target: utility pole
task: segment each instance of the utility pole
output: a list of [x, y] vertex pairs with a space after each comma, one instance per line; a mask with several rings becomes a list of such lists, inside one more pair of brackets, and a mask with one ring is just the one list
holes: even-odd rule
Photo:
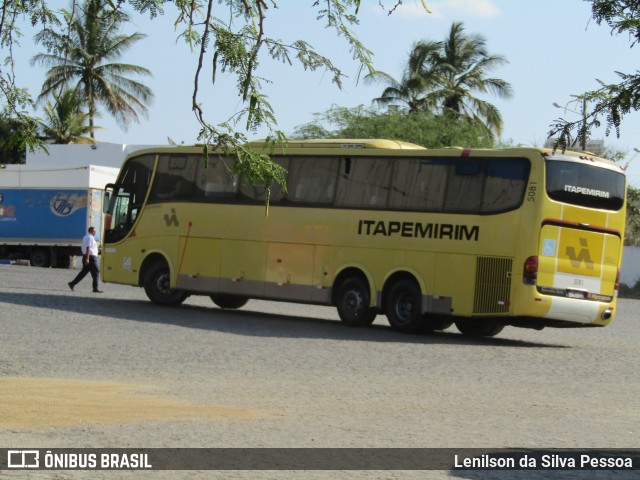
[[[566, 106], [562, 106], [556, 102], [553, 103], [553, 106], [557, 108], [562, 109], [566, 112], [571, 112], [577, 114], [581, 114], [582, 118], [582, 123], [579, 134], [580, 140], [580, 146], [582, 151], [586, 151], [587, 131], [587, 120], [588, 116], [587, 107], [587, 99], [586, 95], [571, 95], [575, 100], [570, 101]], [[582, 101], [581, 112], [574, 111], [568, 108], [568, 105]]]

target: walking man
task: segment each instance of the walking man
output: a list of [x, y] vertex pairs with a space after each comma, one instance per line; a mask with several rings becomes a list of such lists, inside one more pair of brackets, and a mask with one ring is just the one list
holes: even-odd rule
[[92, 226], [88, 229], [88, 233], [83, 237], [82, 246], [83, 258], [82, 256], [83, 267], [74, 280], [67, 284], [72, 291], [76, 285], [90, 272], [93, 280], [93, 293], [102, 293], [102, 291], [98, 289], [98, 282], [99, 272], [97, 260], [98, 254], [98, 247], [95, 239], [96, 229]]

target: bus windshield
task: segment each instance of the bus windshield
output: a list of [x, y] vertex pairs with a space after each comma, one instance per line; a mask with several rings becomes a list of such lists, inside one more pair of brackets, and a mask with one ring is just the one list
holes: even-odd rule
[[585, 207], [616, 211], [620, 210], [624, 204], [625, 188], [625, 177], [623, 173], [593, 165], [569, 161], [546, 160], [546, 186], [549, 197], [554, 200], [561, 202]]

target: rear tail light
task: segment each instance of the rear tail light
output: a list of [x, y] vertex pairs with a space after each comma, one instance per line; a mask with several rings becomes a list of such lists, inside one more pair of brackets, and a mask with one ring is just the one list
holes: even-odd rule
[[528, 285], [535, 285], [537, 280], [538, 268], [538, 256], [530, 256], [525, 260], [523, 270], [523, 282]]

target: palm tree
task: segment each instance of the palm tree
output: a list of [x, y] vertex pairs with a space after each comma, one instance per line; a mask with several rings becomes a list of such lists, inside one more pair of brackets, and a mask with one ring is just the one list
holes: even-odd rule
[[67, 12], [66, 17], [69, 29], [63, 33], [58, 33], [48, 29], [35, 36], [36, 41], [45, 44], [51, 53], [42, 53], [33, 57], [32, 64], [40, 64], [50, 67], [39, 98], [46, 98], [49, 94], [60, 91], [66, 86], [74, 84], [77, 91], [87, 101], [91, 140], [95, 141], [95, 129], [94, 120], [97, 114], [97, 105], [101, 103], [125, 130], [132, 121], [139, 122], [139, 114], [146, 115], [148, 105], [154, 96], [150, 88], [139, 82], [130, 78], [131, 75], [151, 76], [151, 72], [144, 67], [121, 63], [112, 63], [137, 42], [147, 36], [141, 33], [136, 33], [129, 35], [119, 33], [123, 24], [130, 20], [127, 14], [119, 10], [114, 12], [106, 7], [107, 0], [85, 0], [76, 15]]
[[414, 44], [408, 58], [405, 70], [400, 81], [385, 72], [377, 71], [365, 77], [365, 81], [369, 83], [374, 82], [383, 83], [388, 85], [379, 97], [373, 100], [375, 104], [397, 107], [404, 107], [410, 112], [429, 110], [433, 106], [426, 95], [432, 88], [437, 79], [438, 74], [437, 70], [430, 68], [433, 56], [442, 48], [441, 42], [420, 42]]
[[503, 98], [511, 98], [512, 89], [509, 83], [499, 78], [487, 78], [487, 72], [507, 62], [505, 58], [499, 55], [490, 55], [486, 48], [486, 40], [478, 35], [465, 35], [463, 24], [454, 22], [446, 39], [441, 42], [424, 41], [414, 44], [410, 53], [405, 71], [400, 82], [384, 72], [376, 72], [365, 79], [369, 81], [378, 81], [388, 85], [381, 95], [372, 101], [380, 105], [403, 105], [410, 111], [426, 110], [449, 115], [462, 116], [474, 124], [482, 126], [493, 139], [495, 133], [500, 134], [502, 129], [502, 118], [497, 108], [490, 103], [477, 97], [476, 94], [491, 93]]
[[55, 102], [48, 101], [44, 107], [45, 121], [40, 123], [40, 127], [46, 140], [50, 141], [55, 144], [84, 143], [92, 143], [92, 139], [86, 135], [91, 134], [91, 128], [87, 123], [88, 114], [82, 111], [82, 103], [76, 91], [67, 87], [59, 96], [54, 96]]
[[487, 77], [487, 72], [508, 62], [502, 55], [490, 55], [486, 48], [486, 40], [481, 35], [465, 35], [462, 23], [453, 22], [448, 36], [442, 44], [442, 49], [431, 57], [432, 67], [438, 71], [439, 82], [428, 95], [432, 102], [439, 104], [443, 111], [463, 116], [499, 135], [502, 129], [502, 118], [497, 108], [492, 104], [477, 97], [475, 93], [490, 93], [505, 99], [511, 98], [513, 94], [511, 84], [501, 79]]

